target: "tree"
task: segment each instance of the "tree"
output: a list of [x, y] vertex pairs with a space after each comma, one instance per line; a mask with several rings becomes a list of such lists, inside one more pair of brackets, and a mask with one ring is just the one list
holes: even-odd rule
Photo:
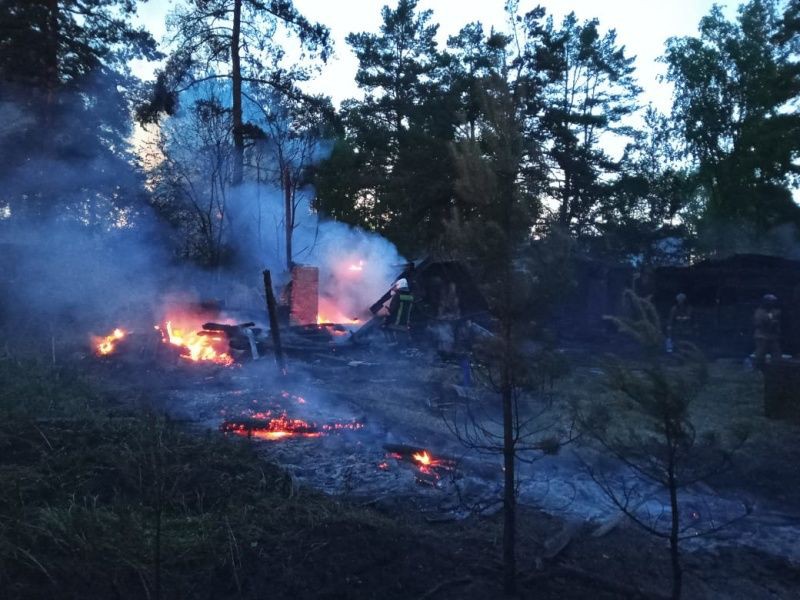
[[614, 257], [629, 256], [646, 265], [684, 262], [690, 250], [689, 243], [697, 218], [692, 201], [695, 196], [695, 177], [681, 160], [681, 149], [676, 140], [680, 139], [670, 119], [649, 106], [645, 112], [642, 129], [634, 133], [633, 141], [626, 149], [620, 164], [620, 171], [617, 179], [608, 185], [608, 198], [598, 209], [597, 229], [601, 234], [599, 241], [601, 248], [593, 248], [595, 253], [607, 253]]
[[[707, 368], [703, 357], [693, 345], [687, 342], [681, 342], [670, 356], [664, 353], [664, 335], [656, 309], [649, 301], [628, 291], [626, 295], [634, 317], [610, 319], [641, 346], [640, 360], [634, 363], [613, 359], [606, 365], [607, 387], [625, 399], [613, 404], [590, 403], [579, 418], [584, 430], [627, 467], [633, 476], [629, 479], [614, 480], [590, 468], [590, 474], [617, 508], [648, 533], [669, 540], [672, 571], [672, 598], [679, 599], [682, 593], [683, 573], [680, 556], [680, 545], [683, 540], [715, 533], [748, 514], [751, 508], [745, 506], [741, 515], [731, 520], [716, 522], [712, 519], [705, 528], [685, 518], [681, 505], [681, 491], [726, 469], [733, 453], [746, 441], [747, 433], [742, 427], [732, 431], [731, 440], [724, 440], [718, 431], [700, 432], [692, 419], [691, 404], [707, 380]], [[654, 484], [668, 493], [669, 519], [665, 527], [661, 514], [644, 513], [638, 509], [647, 498], [641, 491], [641, 482]]]
[[151, 34], [130, 25], [137, 6], [129, 0], [4, 0], [3, 21], [0, 27], [0, 76], [5, 94], [0, 104], [5, 124], [0, 131], [0, 144], [6, 149], [0, 170], [7, 212], [14, 217], [39, 218], [67, 212], [75, 219], [98, 226], [132, 221], [132, 193], [138, 184], [129, 153], [130, 100], [137, 84], [127, 71], [127, 62], [133, 58], [155, 59], [158, 55]]
[[509, 41], [507, 36], [493, 32], [487, 37], [481, 22], [474, 22], [463, 27], [457, 35], [449, 38], [448, 46], [452, 59], [449, 63], [449, 85], [452, 93], [458, 100], [459, 121], [464, 124], [465, 128], [458, 137], [465, 137], [470, 140], [476, 140], [478, 120], [481, 114], [480, 81], [491, 73], [499, 69], [505, 59], [504, 50]]
[[[625, 46], [619, 46], [614, 29], [601, 36], [597, 18], [580, 23], [573, 12], [564, 18], [560, 28], [556, 28], [551, 17], [547, 21], [544, 32], [531, 31], [530, 38], [543, 40], [534, 51], [529, 51], [525, 57], [529, 73], [544, 73], [546, 83], [544, 104], [538, 121], [548, 145], [546, 159], [549, 165], [549, 194], [558, 205], [552, 222], [559, 228], [579, 234], [592, 234], [598, 208], [608, 198], [607, 180], [619, 171], [619, 163], [608, 154], [602, 145], [615, 136], [628, 136], [631, 132], [624, 120], [637, 109], [636, 99], [640, 91], [634, 80], [633, 58], [626, 55]], [[527, 27], [539, 27], [538, 21], [528, 20]]]
[[525, 135], [526, 109], [538, 91], [515, 70], [510, 38], [489, 37], [500, 58], [476, 83], [473, 96], [479, 101], [470, 134], [453, 144], [457, 178], [455, 188], [460, 204], [468, 208], [462, 213], [455, 209], [446, 229], [445, 246], [471, 266], [485, 293], [497, 325], [496, 335], [478, 345], [476, 355], [494, 391], [498, 392], [502, 413], [502, 427], [497, 431], [473, 420], [452, 423], [452, 427], [462, 441], [481, 450], [500, 452], [503, 456], [504, 486], [503, 579], [505, 592], [512, 595], [516, 588], [516, 519], [517, 461], [530, 452], [554, 452], [562, 442], [552, 439], [553, 432], [539, 423], [540, 414], [524, 404], [522, 390], [540, 389], [533, 380], [543, 371], [530, 365], [531, 359], [540, 360], [523, 351], [524, 341], [530, 333], [535, 317], [543, 315], [548, 291], [558, 293], [553, 281], [535, 276], [524, 250], [530, 243], [531, 229], [540, 209], [539, 201], [527, 183], [526, 167], [535, 162], [538, 145]]
[[[351, 33], [347, 39], [360, 63], [355, 80], [365, 94], [364, 100], [347, 100], [342, 107], [345, 141], [334, 146], [333, 162], [353, 167], [338, 177], [351, 181], [342, 185], [328, 176], [319, 190], [320, 209], [326, 210], [328, 204], [335, 206], [343, 216], [361, 218], [361, 223], [386, 235], [405, 252], [417, 251], [441, 233], [442, 221], [447, 216], [452, 200], [452, 164], [448, 143], [453, 137], [454, 112], [450, 107], [450, 98], [442, 83], [444, 56], [439, 52], [435, 38], [438, 26], [431, 23], [432, 11], [417, 11], [417, 0], [400, 0], [394, 10], [384, 6], [382, 12], [383, 22], [379, 33]], [[353, 206], [354, 210], [340, 211], [346, 205]]]
[[173, 113], [177, 105], [180, 93], [211, 79], [224, 79], [230, 82], [230, 112], [233, 153], [231, 184], [237, 187], [243, 180], [246, 147], [256, 133], [245, 119], [244, 102], [251, 87], [266, 86], [276, 94], [292, 97], [302, 97], [295, 84], [310, 77], [309, 66], [302, 60], [287, 65], [283, 43], [278, 33], [297, 38], [301, 60], [307, 55], [326, 61], [330, 51], [329, 32], [324, 26], [311, 23], [297, 11], [290, 0], [191, 0], [186, 7], [178, 10], [171, 17], [168, 24], [173, 34], [173, 49], [165, 67], [158, 75], [149, 100], [139, 108], [139, 119], [145, 122], [154, 122], [162, 112]]
[[524, 224], [530, 222], [530, 216], [518, 193], [516, 182], [520, 167], [523, 143], [518, 105], [513, 88], [498, 74], [492, 79], [485, 82], [484, 110], [487, 116], [482, 125], [481, 138], [485, 151], [474, 141], [460, 142], [457, 156], [460, 178], [456, 185], [458, 193], [466, 196], [465, 201], [486, 203], [481, 207], [494, 218], [483, 222], [483, 227], [476, 221], [451, 224], [455, 235], [461, 236], [463, 246], [472, 244], [471, 258], [480, 260], [482, 274], [491, 279], [481, 278], [495, 292], [490, 299], [492, 312], [500, 320], [500, 328], [495, 345], [495, 368], [502, 409], [502, 447], [504, 475], [504, 525], [503, 540], [504, 590], [509, 595], [516, 590], [516, 443], [519, 439], [519, 420], [515, 414], [518, 398], [516, 393], [515, 368], [519, 339], [513, 326], [522, 307], [515, 301], [524, 295], [514, 290], [517, 277], [513, 265], [515, 247], [524, 237]]
[[[287, 269], [291, 269], [296, 256], [306, 253], [311, 248], [295, 248], [293, 242], [295, 230], [302, 225], [303, 212], [310, 218], [312, 206], [311, 182], [314, 176], [313, 171], [327, 145], [324, 140], [333, 109], [325, 99], [316, 99], [317, 110], [313, 109], [296, 100], [276, 98], [272, 93], [263, 98], [255, 94], [252, 99], [261, 114], [260, 118], [254, 118], [252, 123], [264, 133], [256, 143], [253, 154], [253, 167], [256, 173], [256, 183], [271, 183], [280, 189], [284, 204], [283, 223], [284, 258]], [[258, 239], [262, 237], [259, 230]]]
[[[735, 23], [727, 20], [718, 6], [700, 21], [699, 36], [669, 39], [664, 59], [668, 67], [667, 79], [674, 84], [673, 115], [685, 139], [688, 154], [696, 165], [698, 178], [705, 195], [704, 225], [706, 230], [721, 229], [729, 236], [731, 227], [750, 229], [761, 235], [783, 223], [800, 224], [800, 211], [791, 198], [793, 179], [798, 173], [797, 159], [800, 154], [800, 116], [794, 103], [800, 92], [800, 67], [796, 60], [797, 37], [793, 30], [795, 4], [791, 2], [782, 20], [777, 0], [752, 0], [740, 7]], [[727, 243], [721, 239], [715, 244], [719, 249]]]
[[148, 172], [151, 195], [150, 201], [159, 216], [175, 228], [178, 234], [178, 247], [181, 255], [206, 267], [219, 267], [231, 253], [226, 234], [230, 230], [229, 207], [229, 185], [232, 162], [230, 119], [222, 101], [227, 91], [219, 82], [209, 81], [192, 93], [195, 98], [191, 103], [184, 99], [185, 106], [172, 117], [163, 120], [153, 144], [154, 165]]

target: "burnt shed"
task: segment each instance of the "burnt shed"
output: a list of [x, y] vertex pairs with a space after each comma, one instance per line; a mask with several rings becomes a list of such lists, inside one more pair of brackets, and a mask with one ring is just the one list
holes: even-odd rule
[[435, 318], [438, 312], [443, 298], [449, 286], [454, 285], [458, 300], [458, 307], [461, 318], [469, 318], [481, 322], [488, 319], [488, 303], [464, 264], [458, 261], [427, 258], [415, 267], [412, 277], [414, 292], [423, 302], [429, 317]]
[[800, 351], [800, 261], [765, 255], [740, 254], [718, 260], [707, 260], [685, 267], [662, 267], [655, 271], [653, 299], [661, 315], [667, 315], [678, 293], [686, 293], [693, 311], [697, 341], [701, 346], [718, 354], [745, 355], [753, 349], [753, 315], [764, 294], [770, 293], [777, 296], [782, 310], [782, 347], [784, 352], [795, 353]]

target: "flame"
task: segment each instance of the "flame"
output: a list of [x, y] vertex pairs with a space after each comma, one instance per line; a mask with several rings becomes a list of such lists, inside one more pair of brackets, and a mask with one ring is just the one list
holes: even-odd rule
[[335, 302], [329, 298], [323, 297], [319, 297], [319, 309], [317, 317], [317, 325], [329, 324], [358, 325], [361, 321], [359, 316], [345, 314], [343, 310], [336, 306]]
[[432, 458], [426, 450], [421, 452], [412, 454], [412, 458], [419, 463], [426, 466], [430, 466], [432, 462]]
[[126, 336], [127, 332], [120, 328], [115, 328], [111, 334], [103, 337], [94, 337], [94, 342], [96, 353], [99, 357], [113, 353], [116, 347], [117, 342], [121, 340]]
[[319, 426], [312, 422], [290, 418], [284, 413], [276, 417], [270, 418], [270, 411], [264, 413], [254, 413], [253, 419], [238, 421], [226, 421], [220, 426], [223, 432], [270, 441], [291, 437], [316, 438], [328, 433], [332, 433], [348, 430], [358, 430], [364, 427], [363, 423], [356, 421], [327, 423]]
[[364, 260], [360, 260], [356, 263], [352, 263], [354, 264], [349, 265], [348, 270], [354, 272], [359, 272], [363, 271], [364, 264]]
[[163, 340], [182, 349], [181, 357], [195, 362], [206, 361], [222, 365], [229, 366], [234, 362], [232, 357], [225, 352], [217, 350], [214, 346], [224, 340], [220, 337], [199, 335], [191, 329], [184, 327], [174, 327], [170, 319], [166, 323], [166, 336]]
[[[452, 459], [437, 458], [432, 455], [426, 450], [420, 450], [410, 454], [403, 452], [390, 452], [386, 454], [387, 458], [392, 458], [399, 461], [410, 460], [415, 464], [420, 473], [431, 477], [436, 480], [440, 479], [443, 472], [454, 471], [456, 464]], [[380, 469], [385, 470], [385, 468], [379, 464]]]

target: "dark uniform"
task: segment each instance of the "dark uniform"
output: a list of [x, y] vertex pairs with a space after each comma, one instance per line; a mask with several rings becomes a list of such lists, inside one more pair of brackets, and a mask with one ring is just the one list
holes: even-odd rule
[[667, 334], [671, 344], [680, 341], [685, 341], [691, 339], [693, 334], [693, 321], [692, 309], [687, 300], [686, 294], [681, 293], [676, 296], [676, 302], [672, 307], [670, 311], [667, 326]]
[[763, 299], [761, 304], [756, 310], [754, 316], [754, 340], [755, 344], [754, 363], [757, 368], [765, 365], [766, 355], [769, 354], [773, 362], [781, 359], [782, 355], [780, 346], [781, 328], [781, 312], [775, 296], [768, 294]]

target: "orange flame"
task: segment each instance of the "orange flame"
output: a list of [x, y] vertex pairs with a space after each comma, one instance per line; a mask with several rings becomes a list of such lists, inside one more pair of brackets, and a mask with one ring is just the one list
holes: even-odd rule
[[120, 328], [115, 328], [111, 334], [103, 337], [94, 337], [94, 344], [97, 355], [102, 356], [113, 353], [116, 347], [117, 342], [124, 338], [126, 336], [126, 332]]
[[358, 316], [344, 314], [344, 310], [340, 309], [331, 299], [324, 297], [319, 297], [319, 309], [317, 317], [317, 325], [328, 324], [357, 325], [361, 322]]
[[[438, 458], [432, 455], [426, 450], [420, 450], [410, 454], [410, 458], [416, 466], [420, 473], [430, 476], [437, 480], [440, 479], [442, 472], [453, 471], [456, 467], [454, 460], [443, 458]], [[405, 460], [409, 460], [409, 454], [397, 452], [391, 452], [386, 455], [399, 461]], [[380, 464], [379, 468], [384, 469]]]
[[432, 459], [430, 455], [429, 455], [427, 451], [423, 451], [421, 452], [412, 454], [412, 458], [422, 465], [428, 466], [432, 464]]
[[163, 340], [182, 349], [182, 357], [195, 362], [206, 361], [228, 366], [234, 363], [233, 358], [225, 352], [221, 352], [214, 348], [215, 342], [221, 342], [222, 338], [214, 336], [205, 336], [199, 335], [186, 328], [174, 328], [171, 321], [166, 321], [166, 328], [167, 335]]
[[270, 412], [263, 413], [255, 413], [252, 417], [258, 421], [226, 421], [220, 428], [225, 432], [265, 440], [277, 440], [290, 437], [316, 438], [328, 433], [335, 433], [347, 430], [358, 430], [363, 428], [364, 424], [357, 421], [328, 423], [320, 425], [300, 419], [291, 419], [284, 413], [276, 417], [270, 418]]

